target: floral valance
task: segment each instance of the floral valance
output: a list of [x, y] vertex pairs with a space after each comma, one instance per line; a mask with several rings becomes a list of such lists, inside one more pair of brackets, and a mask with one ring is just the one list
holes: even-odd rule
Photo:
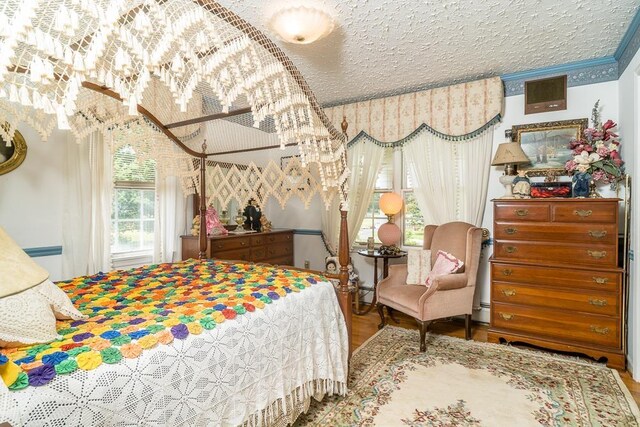
[[349, 125], [348, 130], [349, 140], [361, 132], [364, 132], [374, 139], [381, 142], [394, 142], [402, 140], [424, 125], [430, 130], [442, 137], [457, 139], [476, 136], [478, 132], [495, 123], [496, 119], [500, 117], [503, 107], [504, 94], [502, 81], [499, 77], [495, 77], [456, 85], [337, 106], [324, 109], [333, 125], [339, 129], [344, 117]]

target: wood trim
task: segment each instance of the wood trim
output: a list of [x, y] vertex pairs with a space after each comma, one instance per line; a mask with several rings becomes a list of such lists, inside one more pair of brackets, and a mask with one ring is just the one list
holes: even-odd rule
[[[206, 155], [191, 149], [187, 146], [170, 131], [156, 117], [143, 107], [138, 104], [137, 107], [137, 111], [148, 119], [162, 131], [166, 136], [180, 147], [185, 152], [195, 157], [202, 158]], [[98, 85], [97, 84], [85, 81], [81, 83], [83, 87], [97, 92], [110, 97], [121, 102], [124, 101], [117, 93], [106, 87]]]
[[218, 113], [187, 120], [182, 121], [169, 124], [165, 126], [168, 129], [179, 127], [220, 119], [234, 116], [249, 113], [253, 110], [249, 107], [241, 109], [236, 110], [226, 113]]

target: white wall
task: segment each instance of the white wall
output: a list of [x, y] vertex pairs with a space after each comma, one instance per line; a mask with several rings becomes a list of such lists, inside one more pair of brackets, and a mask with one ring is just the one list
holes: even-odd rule
[[[47, 142], [43, 142], [37, 132], [30, 127], [20, 126], [19, 130], [23, 135], [28, 147], [26, 159], [17, 169], [0, 177], [0, 224], [13, 239], [23, 248], [62, 246], [62, 224], [64, 184], [64, 156], [67, 133], [55, 131]], [[34, 257], [36, 262], [49, 271], [52, 280], [61, 280], [62, 256]]]
[[[621, 136], [622, 147], [621, 156], [626, 162], [627, 172], [633, 179], [637, 180], [640, 172], [639, 155], [637, 145], [640, 140], [640, 51], [639, 51], [619, 79], [619, 132]], [[637, 258], [629, 264], [629, 293], [628, 330], [628, 367], [636, 380], [640, 380], [640, 316], [637, 311], [640, 306], [640, 292], [638, 288], [639, 276]], [[640, 200], [640, 192], [637, 181], [632, 186], [632, 205], [631, 244], [635, 258], [640, 254], [640, 242], [638, 231], [640, 216], [638, 204]]]

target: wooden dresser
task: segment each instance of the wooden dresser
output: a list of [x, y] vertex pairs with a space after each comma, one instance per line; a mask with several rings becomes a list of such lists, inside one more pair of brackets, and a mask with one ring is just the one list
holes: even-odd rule
[[[293, 265], [293, 230], [287, 229], [280, 229], [269, 232], [252, 233], [213, 237], [208, 237], [206, 256], [210, 258], [259, 262], [281, 265]], [[197, 258], [199, 251], [199, 236], [181, 236], [182, 242], [182, 259]]]
[[489, 342], [523, 342], [555, 350], [583, 353], [596, 359], [606, 358], [610, 367], [625, 368], [624, 295], [622, 285], [622, 269], [618, 268], [618, 199], [532, 199], [526, 200], [503, 199], [494, 201], [494, 252], [491, 261], [491, 323], [488, 335]]

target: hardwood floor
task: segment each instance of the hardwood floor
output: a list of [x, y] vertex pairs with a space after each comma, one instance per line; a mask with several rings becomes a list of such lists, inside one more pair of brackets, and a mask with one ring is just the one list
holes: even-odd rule
[[[352, 323], [352, 349], [357, 348], [378, 331], [378, 326], [380, 319], [375, 310], [363, 316], [354, 315]], [[464, 338], [464, 323], [461, 318], [451, 320], [441, 320], [433, 322], [430, 326], [429, 332], [462, 338]], [[619, 371], [621, 377], [624, 383], [630, 391], [636, 402], [640, 404], [640, 383], [633, 380], [630, 374], [626, 371]], [[411, 329], [418, 329], [416, 321], [412, 318], [401, 313], [395, 312], [394, 314], [400, 323], [397, 324], [388, 318], [390, 324], [401, 327]], [[472, 328], [472, 336], [474, 341], [487, 342], [487, 325], [473, 323]]]

